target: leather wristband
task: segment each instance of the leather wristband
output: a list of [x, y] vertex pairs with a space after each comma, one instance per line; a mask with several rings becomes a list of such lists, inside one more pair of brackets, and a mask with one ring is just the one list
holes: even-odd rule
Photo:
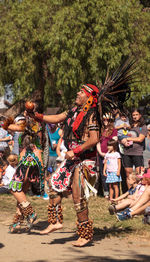
[[44, 115], [37, 112], [35, 112], [35, 118], [34, 116], [35, 120], [43, 122], [41, 121], [43, 121], [43, 117]]
[[81, 153], [82, 151], [82, 149], [80, 145], [78, 146], [74, 149], [73, 150], [74, 154], [77, 155]]

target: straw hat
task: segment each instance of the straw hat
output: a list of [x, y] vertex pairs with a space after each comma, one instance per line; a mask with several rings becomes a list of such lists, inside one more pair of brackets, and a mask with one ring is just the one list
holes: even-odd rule
[[7, 160], [11, 166], [11, 164], [17, 165], [18, 161], [18, 156], [14, 154], [10, 154], [7, 159]]

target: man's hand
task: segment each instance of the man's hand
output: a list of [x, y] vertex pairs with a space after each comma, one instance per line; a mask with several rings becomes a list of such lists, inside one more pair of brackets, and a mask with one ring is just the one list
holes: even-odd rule
[[56, 150], [57, 146], [57, 144], [53, 144], [53, 150]]
[[75, 158], [75, 154], [74, 154], [73, 150], [69, 150], [71, 151], [67, 151], [65, 157], [65, 159], [72, 160]]

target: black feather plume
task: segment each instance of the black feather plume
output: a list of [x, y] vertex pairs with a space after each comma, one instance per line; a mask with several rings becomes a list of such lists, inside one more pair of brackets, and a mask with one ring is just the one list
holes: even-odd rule
[[98, 101], [99, 111], [101, 119], [104, 114], [112, 112], [112, 110], [118, 108], [116, 109], [122, 110], [123, 108], [123, 103], [130, 97], [131, 91], [131, 85], [134, 81], [136, 72], [135, 63], [134, 59], [128, 58], [111, 76], [108, 71], [106, 77], [104, 84], [102, 85], [99, 84], [100, 91]]

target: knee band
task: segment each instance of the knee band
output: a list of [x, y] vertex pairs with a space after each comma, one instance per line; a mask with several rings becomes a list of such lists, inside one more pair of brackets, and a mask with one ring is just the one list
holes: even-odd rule
[[59, 195], [60, 197], [60, 194], [54, 191], [51, 191], [49, 194], [49, 198], [52, 199], [54, 199], [58, 197]]
[[87, 201], [86, 202], [85, 198], [82, 198], [80, 202], [81, 203], [74, 204], [76, 212], [78, 213], [82, 212], [86, 209], [88, 208]]

